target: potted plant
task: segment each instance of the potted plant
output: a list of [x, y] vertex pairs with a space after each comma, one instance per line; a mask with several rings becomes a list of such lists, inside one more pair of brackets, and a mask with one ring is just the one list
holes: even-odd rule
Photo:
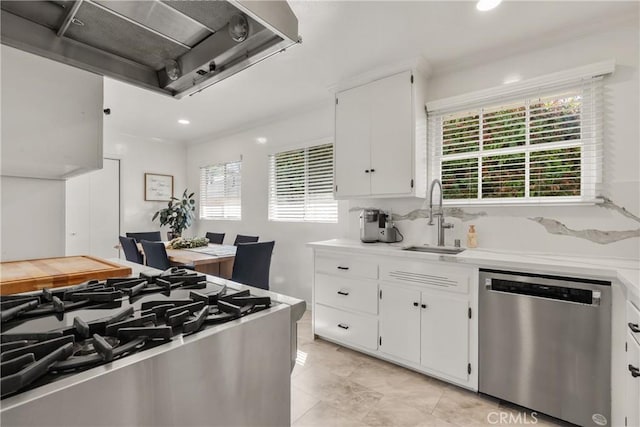
[[187, 194], [187, 189], [185, 189], [181, 199], [174, 197], [169, 201], [167, 207], [156, 212], [153, 217], [152, 221], [159, 217], [160, 226], [169, 226], [170, 231], [167, 234], [169, 240], [179, 237], [185, 229], [192, 225], [195, 215], [195, 200], [193, 199], [194, 193]]

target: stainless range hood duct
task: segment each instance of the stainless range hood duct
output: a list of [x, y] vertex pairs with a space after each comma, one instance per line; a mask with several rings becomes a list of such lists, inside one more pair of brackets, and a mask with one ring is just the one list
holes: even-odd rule
[[119, 0], [35, 1], [4, 1], [0, 2], [1, 12], [1, 40], [3, 44], [178, 98], [198, 92], [301, 41], [298, 35], [298, 22], [286, 1], [152, 0], [125, 1]]

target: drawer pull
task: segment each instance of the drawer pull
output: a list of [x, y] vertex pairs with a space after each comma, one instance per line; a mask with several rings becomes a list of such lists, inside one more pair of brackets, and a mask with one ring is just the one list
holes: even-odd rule
[[349, 294], [350, 293], [345, 291], [339, 290], [341, 291], [337, 291], [337, 294], [345, 296], [348, 296]]
[[337, 325], [338, 327], [346, 330], [349, 329], [349, 326], [341, 323]]
[[337, 266], [337, 269], [344, 270], [349, 270], [349, 267]]
[[628, 367], [628, 369], [631, 373], [632, 377], [640, 377], [640, 369], [633, 366], [634, 365], [629, 364]]
[[640, 333], [640, 328], [638, 324], [636, 324], [629, 322], [631, 323], [628, 323], [629, 328], [635, 333]]

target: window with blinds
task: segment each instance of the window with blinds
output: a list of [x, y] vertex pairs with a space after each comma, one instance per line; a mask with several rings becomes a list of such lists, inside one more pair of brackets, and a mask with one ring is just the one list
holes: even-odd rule
[[200, 172], [200, 219], [237, 220], [241, 220], [241, 161], [232, 162], [201, 167]]
[[504, 102], [495, 102], [482, 106], [450, 112], [429, 113], [429, 122], [433, 178], [439, 178], [443, 186], [443, 198], [450, 203], [497, 203], [595, 202], [601, 177], [602, 146], [602, 97], [601, 78], [593, 78], [577, 86], [547, 91], [544, 95]]
[[333, 144], [329, 143], [305, 148], [286, 151], [273, 154], [269, 156], [269, 220], [276, 221], [307, 222], [324, 222], [333, 223], [337, 222], [337, 203], [333, 196]]

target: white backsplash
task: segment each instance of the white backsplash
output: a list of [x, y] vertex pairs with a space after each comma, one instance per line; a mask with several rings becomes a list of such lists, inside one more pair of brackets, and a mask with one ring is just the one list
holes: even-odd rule
[[[540, 224], [528, 218], [541, 217], [557, 220], [574, 230], [594, 229], [604, 231], [637, 231], [640, 227], [640, 223], [614, 210], [598, 206], [545, 206], [517, 207], [488, 207], [481, 206], [463, 208], [465, 212], [486, 212], [487, 216], [482, 216], [469, 221], [464, 221], [450, 216], [446, 217], [446, 221], [454, 224], [454, 229], [445, 230], [446, 245], [453, 246], [454, 239], [461, 239], [462, 246], [466, 246], [466, 235], [470, 224], [475, 224], [479, 248], [565, 254], [581, 254], [587, 256], [595, 256], [640, 259], [640, 246], [638, 236], [607, 244], [603, 244], [577, 237], [551, 234]], [[397, 214], [404, 215], [415, 209], [428, 209], [428, 202], [420, 199], [361, 199], [350, 201], [349, 224], [349, 238], [359, 239], [359, 207], [375, 207]], [[396, 225], [405, 238], [404, 244], [436, 244], [436, 226], [428, 226], [428, 219], [419, 218], [414, 220], [404, 220], [396, 221]]]

